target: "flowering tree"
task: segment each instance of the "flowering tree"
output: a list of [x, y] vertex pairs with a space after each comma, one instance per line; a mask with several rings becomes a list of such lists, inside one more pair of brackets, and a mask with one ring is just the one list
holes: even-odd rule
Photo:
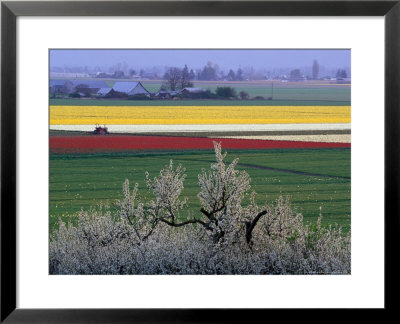
[[245, 237], [247, 244], [251, 245], [252, 233], [261, 217], [267, 214], [267, 209], [260, 209], [255, 202], [255, 192], [252, 193], [251, 205], [245, 207], [241, 206], [244, 196], [250, 189], [250, 178], [247, 172], [235, 170], [238, 160], [237, 158], [227, 166], [224, 161], [226, 153], [222, 154], [220, 143], [214, 143], [216, 163], [211, 164], [211, 169], [207, 171], [203, 168], [198, 177], [200, 189], [198, 196], [202, 206], [200, 210], [201, 214], [197, 217], [190, 217], [189, 213], [181, 215], [187, 203], [187, 198], [179, 199], [184, 188], [185, 170], [181, 165], [174, 169], [172, 160], [168, 167], [161, 170], [158, 176], [152, 179], [146, 171], [146, 184], [154, 196], [146, 205], [138, 201], [135, 207], [138, 184], [135, 185], [133, 190], [130, 194], [129, 181], [125, 180], [123, 188], [124, 192], [124, 200], [116, 202], [119, 207], [118, 214], [121, 218], [126, 219], [132, 226], [137, 236], [141, 240], [147, 239], [159, 223], [164, 223], [173, 227], [179, 227], [191, 224], [197, 224], [202, 227], [215, 244], [229, 237], [230, 242], [238, 239], [241, 235]]
[[[250, 191], [250, 178], [247, 172], [243, 171], [240, 172], [235, 169], [239, 159], [235, 159], [227, 167], [224, 161], [226, 153], [222, 154], [220, 143], [214, 143], [216, 159], [216, 163], [212, 164], [211, 169], [207, 172], [204, 168], [198, 178], [201, 191], [198, 195], [202, 206], [201, 211], [207, 218], [207, 225], [213, 233], [213, 238], [214, 242], [220, 241], [228, 233], [233, 234], [237, 236], [238, 232], [243, 229], [245, 234], [247, 243], [251, 243], [252, 232], [259, 219], [267, 213], [267, 209], [259, 210], [254, 199], [255, 193], [252, 194], [252, 204], [247, 207], [242, 207], [242, 201], [246, 192]], [[242, 224], [245, 224], [245, 228], [243, 228]]]
[[[117, 201], [117, 210], [114, 214], [107, 208], [93, 209], [89, 211], [81, 211], [76, 225], [60, 223], [59, 229], [51, 236], [49, 254], [51, 274], [266, 274], [313, 274], [350, 273], [351, 256], [350, 233], [343, 235], [340, 229], [321, 225], [321, 216], [315, 224], [303, 225], [303, 215], [293, 212], [289, 198], [280, 197], [274, 204], [257, 205], [255, 201], [256, 193], [251, 190], [248, 172], [236, 170], [238, 159], [228, 164], [224, 162], [227, 153], [222, 154], [220, 144], [214, 143], [216, 161], [209, 170], [203, 169], [198, 176], [200, 209], [197, 215], [192, 215], [187, 208], [187, 198], [180, 198], [184, 187], [185, 169], [180, 166], [174, 167], [172, 161], [153, 178], [146, 172], [145, 183], [153, 197], [143, 203], [138, 195], [138, 183], [130, 190], [128, 179], [123, 184], [124, 199]], [[250, 202], [245, 206], [242, 199], [250, 192]]]

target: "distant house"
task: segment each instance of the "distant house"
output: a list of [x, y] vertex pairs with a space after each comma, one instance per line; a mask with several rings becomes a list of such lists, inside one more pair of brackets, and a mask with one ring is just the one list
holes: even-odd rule
[[108, 87], [106, 88], [100, 88], [98, 92], [97, 93], [98, 96], [103, 97], [109, 93], [112, 89], [113, 88]]
[[139, 81], [133, 81], [131, 82], [116, 82], [113, 87], [112, 89], [117, 92], [121, 92], [126, 94], [129, 95], [143, 94], [149, 96], [150, 96], [149, 90], [148, 92]]
[[51, 94], [68, 94], [73, 92], [74, 85], [71, 81], [67, 80], [50, 80], [49, 85], [49, 90]]
[[111, 75], [104, 72], [97, 72], [95, 76], [97, 78], [111, 78]]
[[102, 88], [109, 88], [108, 84], [104, 81], [96, 80], [75, 80], [71, 82], [74, 84], [74, 91], [77, 92], [85, 93], [86, 95], [95, 94]]
[[131, 75], [131, 77], [130, 78], [134, 80], [140, 80], [141, 78], [141, 76], [139, 75]]
[[180, 93], [185, 94], [195, 94], [204, 93], [206, 90], [202, 88], [188, 87], [181, 89], [180, 92]]
[[157, 98], [164, 99], [168, 99], [177, 95], [178, 93], [178, 91], [171, 91], [165, 90], [161, 90], [154, 94], [154, 96]]
[[351, 78], [337, 78], [336, 81], [337, 84], [351, 84]]
[[303, 74], [302, 76], [296, 77], [297, 76], [291, 77], [289, 78], [288, 81], [293, 82], [303, 82], [307, 80], [307, 79]]

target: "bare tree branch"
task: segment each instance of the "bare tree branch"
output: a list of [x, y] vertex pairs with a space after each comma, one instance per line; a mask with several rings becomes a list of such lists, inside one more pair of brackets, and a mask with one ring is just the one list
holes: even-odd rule
[[268, 213], [268, 212], [269, 211], [265, 210], [257, 214], [257, 215], [251, 222], [249, 221], [245, 222], [246, 228], [246, 241], [249, 245], [250, 244], [252, 236], [252, 232], [257, 223], [260, 219], [260, 218]]

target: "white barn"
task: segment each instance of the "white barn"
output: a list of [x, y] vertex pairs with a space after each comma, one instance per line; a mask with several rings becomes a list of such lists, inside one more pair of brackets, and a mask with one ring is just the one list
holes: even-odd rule
[[117, 92], [122, 92], [127, 94], [128, 95], [133, 95], [142, 94], [150, 96], [150, 92], [146, 90], [141, 83], [142, 82], [136, 81], [138, 82], [116, 82], [113, 87], [112, 89]]

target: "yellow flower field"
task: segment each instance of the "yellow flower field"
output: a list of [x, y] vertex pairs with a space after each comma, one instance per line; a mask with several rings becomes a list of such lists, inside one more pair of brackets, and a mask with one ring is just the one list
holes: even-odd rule
[[50, 125], [82, 125], [107, 124], [123, 125], [134, 124], [143, 125], [158, 124], [276, 124], [317, 123], [351, 123], [351, 106], [50, 106]]

